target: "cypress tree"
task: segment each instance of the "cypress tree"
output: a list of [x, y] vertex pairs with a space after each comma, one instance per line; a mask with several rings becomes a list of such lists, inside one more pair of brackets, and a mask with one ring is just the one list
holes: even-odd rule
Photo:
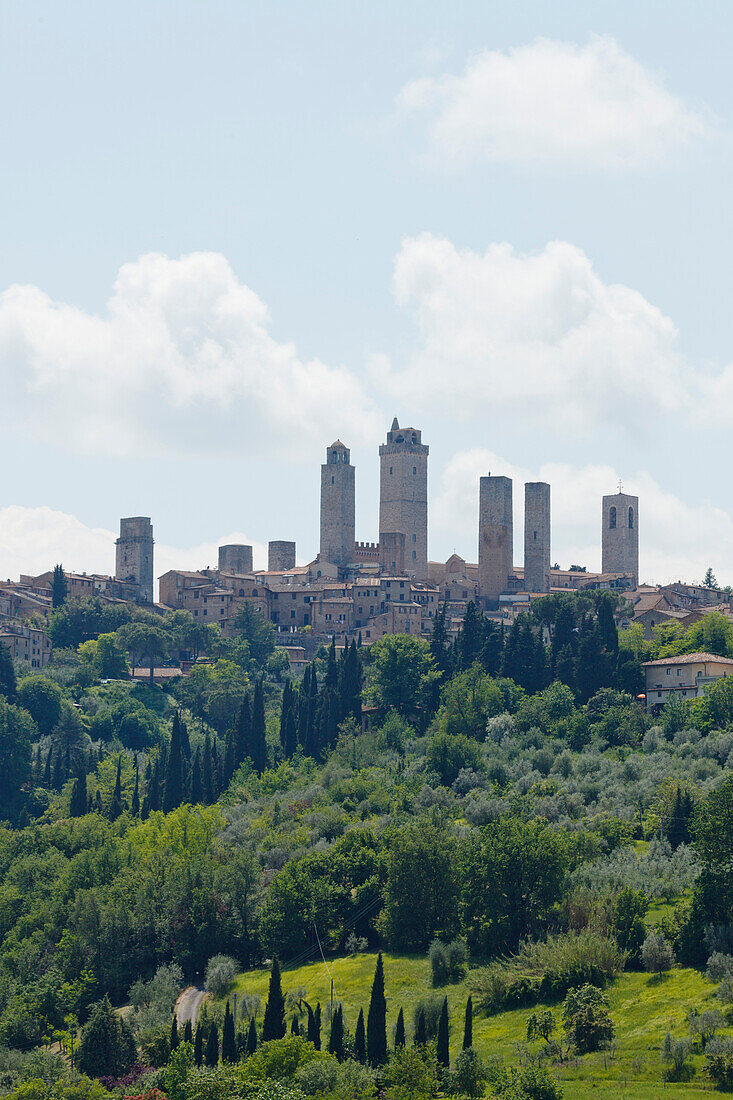
[[12, 702], [15, 698], [16, 694], [16, 679], [14, 666], [12, 657], [9, 647], [4, 643], [0, 642], [0, 694]]
[[122, 753], [118, 754], [116, 777], [115, 785], [110, 805], [109, 814], [109, 819], [114, 822], [122, 813], [121, 767]]
[[87, 777], [83, 772], [79, 772], [74, 782], [71, 793], [70, 802], [69, 813], [71, 817], [80, 817], [85, 815], [87, 811]]
[[198, 745], [194, 754], [191, 772], [191, 800], [192, 804], [200, 804], [203, 800], [203, 787], [201, 767], [201, 755]]
[[354, 1050], [356, 1060], [363, 1064], [366, 1064], [366, 1043], [364, 1017], [363, 1008], [361, 1008], [359, 1014], [355, 1033]]
[[54, 566], [52, 582], [52, 605], [53, 609], [60, 608], [66, 602], [68, 591], [68, 583], [61, 563]]
[[395, 1050], [405, 1047], [406, 1043], [404, 1016], [403, 1009], [400, 1008], [397, 1021], [395, 1033]]
[[471, 995], [469, 995], [466, 1005], [464, 1026], [463, 1047], [464, 1051], [472, 1046], [472, 1024], [473, 1020], [472, 1001]]
[[218, 1028], [216, 1022], [212, 1022], [207, 1039], [205, 1054], [205, 1064], [210, 1067], [215, 1067], [219, 1061], [219, 1047]]
[[192, 1022], [190, 1018], [186, 1020], [184, 1028], [184, 1042], [192, 1043], [193, 1039], [193, 1035]]
[[95, 811], [101, 815], [103, 814], [103, 808], [102, 804], [101, 793], [98, 788], [96, 793], [94, 807], [95, 805]]
[[298, 716], [297, 731], [298, 741], [305, 752], [308, 742], [308, 715], [310, 692], [310, 684], [311, 672], [310, 665], [306, 665], [298, 696]]
[[203, 1029], [201, 1024], [199, 1023], [196, 1029], [194, 1044], [194, 1061], [197, 1066], [201, 1066], [203, 1063]]
[[235, 734], [235, 764], [237, 769], [245, 759], [251, 755], [251, 711], [249, 695], [245, 695], [238, 714], [237, 724]]
[[181, 723], [180, 712], [174, 713], [170, 744], [167, 761], [163, 799], [163, 810], [167, 814], [182, 804], [184, 796], [184, 763], [181, 744]]
[[281, 979], [279, 961], [275, 956], [272, 966], [269, 984], [268, 999], [263, 1021], [262, 1042], [283, 1038], [286, 1033], [285, 1010], [284, 999], [281, 986]]
[[248, 1056], [254, 1053], [257, 1048], [257, 1031], [254, 1017], [251, 1017], [247, 1038], [246, 1051]]
[[204, 804], [209, 805], [215, 801], [211, 745], [208, 730], [205, 737], [203, 760], [203, 771], [202, 778], [203, 798]]
[[236, 1045], [234, 1023], [233, 1016], [230, 1009], [229, 1000], [226, 1005], [222, 1034], [222, 1061], [229, 1063], [236, 1061]]
[[235, 743], [234, 732], [230, 729], [226, 734], [223, 770], [224, 784], [225, 787], [229, 785], [235, 770]]
[[447, 600], [443, 600], [434, 618], [430, 647], [436, 666], [444, 678], [450, 670], [450, 656], [447, 626]]
[[39, 786], [41, 785], [43, 770], [42, 757], [40, 741], [39, 740], [36, 749], [33, 772], [33, 777], [34, 785]]
[[191, 757], [191, 748], [189, 736], [186, 724], [181, 716], [180, 721], [181, 750], [185, 761], [190, 763]]
[[340, 1004], [335, 1011], [332, 1019], [329, 1040], [328, 1052], [336, 1057], [339, 1062], [343, 1061], [344, 1049], [343, 1010]]
[[314, 1046], [316, 1050], [321, 1051], [321, 1005], [318, 1001], [314, 1015]]
[[329, 650], [326, 674], [324, 682], [324, 688], [336, 691], [338, 684], [338, 671], [335, 644], [335, 635], [332, 635], [331, 644]]
[[444, 999], [438, 1027], [437, 1040], [437, 1047], [436, 1054], [438, 1065], [446, 1069], [449, 1067], [449, 1025], [448, 1006], [447, 995]]
[[279, 733], [280, 742], [284, 757], [287, 759], [289, 756], [287, 749], [287, 738], [286, 731], [289, 718], [293, 705], [293, 694], [291, 682], [286, 679], [283, 689], [281, 704], [280, 726]]
[[266, 728], [264, 704], [264, 693], [262, 677], [256, 681], [254, 691], [252, 709], [252, 760], [256, 771], [260, 774], [267, 768]]
[[43, 783], [43, 787], [47, 790], [51, 790], [52, 778], [52, 749], [50, 746], [46, 756]]
[[423, 1046], [427, 1044], [427, 1030], [424, 1009], [420, 1008], [418, 1014], [414, 1038], [414, 1046]]
[[367, 1020], [367, 1056], [369, 1064], [374, 1068], [384, 1064], [387, 1060], [386, 1008], [383, 959], [381, 951], [378, 958], [373, 981]]
[[63, 768], [61, 750], [59, 750], [54, 759], [52, 783], [52, 788], [57, 791], [60, 791], [63, 785]]
[[171, 1052], [177, 1048], [179, 1041], [176, 1012], [174, 1012], [172, 1017], [170, 1035], [170, 1048]]
[[131, 807], [131, 812], [133, 816], [137, 817], [140, 813], [139, 777], [139, 769], [137, 756], [135, 756], [135, 783]]
[[297, 1016], [294, 1015], [291, 1022], [291, 1034], [296, 1035], [300, 1035], [300, 1029], [298, 1020]]

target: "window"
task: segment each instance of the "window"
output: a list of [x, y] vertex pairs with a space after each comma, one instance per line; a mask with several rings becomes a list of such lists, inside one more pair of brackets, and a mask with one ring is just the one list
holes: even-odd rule
[[291, 619], [294, 619], [296, 615], [296, 614], [295, 610], [291, 610], [290, 616], [291, 614]]
[[390, 466], [389, 471], [390, 477], [393, 473], [393, 468], [391, 467]]
[[415, 559], [416, 559], [416, 552], [414, 549], [412, 552], [412, 558]]
[[412, 541], [415, 542], [416, 542], [416, 534], [413, 534], [412, 537]]
[[628, 525], [629, 529], [634, 529], [634, 512], [632, 507], [629, 507], [628, 512]]
[[668, 676], [671, 675], [671, 670], [672, 669], [668, 668], [666, 669], [666, 673]]
[[416, 466], [413, 466], [413, 476], [416, 475], [417, 471]]
[[336, 479], [332, 476], [331, 480], [331, 484], [334, 484], [335, 480]]
[[256, 588], [253, 588], [252, 592], [252, 596], [255, 597], [258, 595], [258, 592]]
[[536, 530], [533, 534], [533, 538], [536, 542], [537, 538], [537, 534]]
[[612, 506], [609, 511], [609, 529], [616, 529], [617, 518], [616, 507]]

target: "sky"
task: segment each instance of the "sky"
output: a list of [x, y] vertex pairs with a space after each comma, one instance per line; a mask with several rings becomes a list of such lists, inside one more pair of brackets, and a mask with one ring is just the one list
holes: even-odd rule
[[601, 496], [618, 488], [639, 494], [640, 576], [648, 582], [699, 581], [711, 565], [721, 584], [733, 583], [733, 525], [728, 446], [733, 427], [733, 312], [731, 306], [733, 123], [733, 7], [716, 0], [608, 2], [304, 2], [4, 0], [0, 8], [0, 448], [0, 578], [43, 571], [60, 560], [69, 571], [112, 571], [119, 516], [151, 515], [157, 544], [156, 572], [214, 564], [220, 542], [251, 542], [261, 568], [269, 539], [295, 539], [300, 562], [318, 552], [320, 464], [335, 437], [349, 445], [356, 468], [358, 540], [378, 539], [378, 449], [393, 419], [421, 429], [429, 447], [429, 557], [477, 559], [478, 477], [490, 472], [514, 477], [515, 561], [521, 565], [523, 481], [548, 480], [552, 488], [552, 561], [599, 569]]

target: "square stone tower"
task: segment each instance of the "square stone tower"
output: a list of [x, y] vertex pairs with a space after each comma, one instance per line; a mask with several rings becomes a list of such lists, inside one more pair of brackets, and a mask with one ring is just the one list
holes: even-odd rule
[[387, 443], [380, 446], [380, 495], [379, 534], [402, 533], [405, 538], [405, 570], [408, 575], [427, 580], [427, 467], [429, 447], [421, 442], [421, 431], [413, 428], [400, 428], [396, 417], [387, 436]]
[[638, 585], [639, 568], [638, 497], [619, 492], [613, 495], [604, 496], [602, 502], [602, 573], [633, 573], [634, 583]]
[[548, 593], [550, 589], [550, 546], [551, 532], [550, 487], [549, 483], [531, 482], [525, 484], [524, 547], [524, 587], [527, 591], [537, 593]]
[[296, 543], [291, 541], [276, 540], [268, 542], [268, 572], [286, 572], [295, 568], [296, 560]]
[[479, 524], [478, 573], [481, 598], [486, 608], [496, 608], [500, 594], [506, 591], [509, 575], [513, 569], [513, 521], [512, 480], [504, 476], [486, 476], [480, 478], [479, 507]]
[[116, 541], [116, 560], [115, 579], [121, 582], [135, 584], [138, 589], [138, 603], [153, 604], [154, 550], [153, 528], [149, 517], [131, 517], [120, 519], [120, 536]]
[[218, 547], [218, 566], [219, 572], [237, 575], [246, 575], [253, 572], [253, 549], [251, 545], [237, 544], [228, 544]]
[[354, 560], [355, 538], [355, 469], [350, 462], [350, 451], [339, 439], [326, 449], [326, 463], [321, 466], [320, 545], [320, 555], [322, 559], [333, 563], [344, 569]]

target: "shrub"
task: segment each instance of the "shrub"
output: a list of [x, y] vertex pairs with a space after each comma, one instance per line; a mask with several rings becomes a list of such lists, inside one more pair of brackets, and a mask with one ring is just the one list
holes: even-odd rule
[[438, 733], [433, 737], [428, 746], [427, 755], [427, 766], [438, 775], [445, 786], [450, 787], [458, 776], [462, 769], [481, 770], [482, 766], [481, 751], [476, 741], [459, 734], [453, 735]]
[[315, 1050], [314, 1046], [303, 1037], [290, 1034], [281, 1039], [273, 1040], [263, 1043], [254, 1054], [249, 1057], [242, 1067], [241, 1073], [243, 1081], [263, 1081], [292, 1079], [301, 1068], [311, 1062], [328, 1059], [329, 1055]]
[[419, 999], [414, 1007], [413, 1014], [413, 1024], [415, 1029], [417, 1029], [418, 1018], [421, 1012], [424, 1014], [426, 1037], [429, 1042], [437, 1036], [438, 1026], [442, 1009], [444, 997], [437, 994], [433, 994]]
[[340, 1100], [371, 1100], [375, 1091], [375, 1075], [373, 1070], [357, 1061], [349, 1058], [339, 1066], [338, 1071], [335, 1095]]
[[733, 1040], [726, 1038], [714, 1038], [709, 1043], [705, 1051], [706, 1059], [705, 1069], [708, 1076], [718, 1088], [728, 1091], [733, 1090]]
[[646, 971], [655, 973], [659, 976], [668, 971], [674, 963], [675, 959], [672, 947], [662, 934], [657, 932], [651, 932], [646, 938], [643, 944], [641, 953], [643, 965]]
[[453, 1072], [449, 1079], [449, 1087], [450, 1091], [463, 1097], [476, 1098], [484, 1095], [485, 1086], [488, 1080], [488, 1075], [486, 1065], [478, 1054], [473, 1048], [469, 1047], [458, 1055]]
[[337, 1081], [339, 1066], [335, 1058], [329, 1056], [325, 1058], [309, 1062], [299, 1068], [295, 1074], [295, 1082], [307, 1096], [313, 1096], [335, 1090]]
[[579, 989], [571, 990], [563, 1003], [563, 1016], [564, 1026], [568, 1039], [580, 1054], [596, 1051], [613, 1039], [615, 1030], [608, 1011], [609, 1005], [608, 998], [595, 986], [588, 984]]
[[457, 938], [450, 942], [446, 950], [448, 963], [449, 979], [453, 984], [461, 981], [465, 974], [468, 957], [468, 948], [465, 940], [461, 938]]
[[238, 963], [233, 958], [223, 955], [217, 955], [208, 960], [205, 975], [205, 986], [207, 991], [212, 993], [216, 997], [221, 995], [239, 971]]
[[692, 1036], [699, 1038], [702, 1050], [706, 1050], [709, 1043], [715, 1036], [718, 1029], [725, 1025], [725, 1019], [722, 1013], [716, 1009], [710, 1009], [699, 1013], [695, 1008], [688, 1012], [688, 1023]]
[[136, 1060], [136, 1052], [134, 1040], [129, 1025], [114, 1012], [108, 998], [106, 997], [95, 1006], [81, 1033], [76, 1060], [79, 1071], [93, 1077], [110, 1076], [119, 1077], [126, 1073]]
[[714, 982], [720, 982], [733, 976], [733, 955], [715, 952], [708, 959], [706, 974], [709, 981]]
[[418, 1048], [414, 1047], [401, 1047], [392, 1053], [385, 1071], [385, 1078], [389, 1087], [386, 1094], [388, 1100], [429, 1100], [437, 1095], [437, 1070], [434, 1048]]
[[449, 970], [448, 961], [445, 945], [439, 939], [435, 939], [431, 944], [428, 952], [431, 971], [431, 980], [434, 987], [445, 985], [448, 981]]
[[562, 1100], [563, 1090], [561, 1085], [549, 1070], [541, 1066], [527, 1066], [517, 1071], [513, 1071], [502, 1091], [498, 1094], [501, 1100]]
[[476, 971], [472, 984], [481, 1008], [488, 1013], [495, 1013], [505, 1008], [519, 1007], [560, 1000], [573, 988], [586, 984], [602, 987], [624, 968], [625, 956], [615, 941], [591, 931], [577, 932], [548, 937], [544, 942], [524, 942], [517, 954], [504, 961]]
[[684, 1039], [679, 1040], [672, 1037], [668, 1032], [662, 1045], [662, 1059], [665, 1064], [663, 1075], [665, 1082], [678, 1082], [690, 1080], [694, 1073], [694, 1068], [691, 1061], [692, 1046], [688, 1040]]

